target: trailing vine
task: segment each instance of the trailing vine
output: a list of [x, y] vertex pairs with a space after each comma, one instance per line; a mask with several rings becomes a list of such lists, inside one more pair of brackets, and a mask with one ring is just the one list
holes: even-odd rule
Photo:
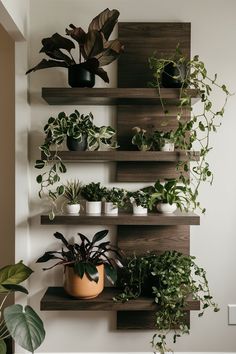
[[174, 344], [181, 335], [189, 333], [189, 328], [186, 322], [185, 312], [188, 298], [191, 297], [195, 300], [201, 301], [202, 309], [198, 316], [203, 316], [206, 309], [211, 306], [215, 313], [219, 311], [218, 305], [214, 302], [209, 289], [209, 285], [206, 276], [206, 271], [195, 263], [195, 257], [181, 254], [175, 251], [167, 251], [160, 255], [149, 253], [142, 256], [134, 256], [127, 258], [126, 263], [120, 277], [118, 285], [124, 290], [113, 300], [125, 302], [137, 298], [141, 295], [151, 296], [158, 307], [155, 317], [155, 326], [158, 330], [153, 336], [151, 342], [153, 349], [162, 354], [171, 350], [167, 344], [167, 334], [173, 330], [173, 340]]
[[[180, 179], [184, 185], [188, 185], [191, 183], [193, 194], [196, 200], [197, 207], [201, 208], [199, 202], [197, 201], [199, 188], [202, 182], [209, 182], [211, 185], [213, 181], [213, 173], [210, 168], [207, 156], [212, 148], [210, 144], [210, 137], [212, 132], [216, 132], [220, 125], [230, 93], [225, 84], [218, 83], [216, 74], [212, 78], [208, 73], [204, 63], [200, 60], [198, 55], [194, 56], [193, 59], [188, 60], [182, 54], [177, 46], [174, 57], [167, 59], [158, 59], [155, 54], [149, 58], [149, 65], [153, 72], [153, 81], [148, 85], [157, 89], [166, 123], [168, 126], [168, 110], [162, 97], [161, 90], [163, 74], [179, 82], [179, 99], [177, 117], [178, 125], [175, 134], [175, 143], [177, 148], [183, 150], [190, 150], [193, 148], [200, 151], [200, 159], [194, 163], [190, 169], [188, 161], [177, 163], [177, 169], [180, 173]], [[195, 114], [191, 106], [191, 93], [189, 89], [195, 89], [197, 94], [200, 98], [202, 112]], [[223, 104], [218, 109], [212, 99], [212, 94], [215, 88], [219, 90], [223, 93]], [[172, 75], [165, 70], [170, 64], [176, 69], [176, 74]], [[186, 120], [183, 115], [187, 108], [191, 113], [190, 119]], [[204, 207], [201, 212], [206, 212]]]

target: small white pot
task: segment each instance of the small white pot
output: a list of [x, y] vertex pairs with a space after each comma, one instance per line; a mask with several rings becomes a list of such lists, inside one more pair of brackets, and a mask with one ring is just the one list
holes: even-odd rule
[[102, 202], [100, 201], [86, 201], [86, 213], [89, 214], [101, 214]]
[[66, 213], [69, 214], [79, 214], [80, 210], [80, 204], [66, 204], [65, 209]]
[[174, 151], [175, 147], [174, 143], [167, 139], [165, 139], [165, 143], [164, 144], [161, 148], [161, 151], [167, 151], [165, 152], [170, 151], [168, 152], [173, 151]]
[[105, 202], [105, 206], [104, 210], [105, 214], [110, 215], [118, 215], [118, 207], [111, 202]]
[[137, 206], [136, 203], [133, 203], [133, 214], [136, 215], [147, 215], [148, 211], [148, 209], [141, 206]]
[[167, 203], [158, 203], [156, 209], [157, 207], [158, 212], [166, 214], [170, 214], [174, 212], [177, 208], [177, 205], [175, 203], [171, 204]]

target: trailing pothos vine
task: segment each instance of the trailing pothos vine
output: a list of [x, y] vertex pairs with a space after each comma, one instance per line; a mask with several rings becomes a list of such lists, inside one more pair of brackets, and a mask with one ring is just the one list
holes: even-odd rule
[[[153, 81], [149, 83], [149, 86], [156, 88], [159, 95], [164, 116], [167, 120], [163, 123], [168, 125], [167, 114], [168, 116], [168, 110], [161, 94], [162, 79], [164, 75], [178, 82], [179, 82], [179, 99], [177, 116], [178, 124], [175, 134], [175, 143], [177, 148], [183, 150], [190, 150], [193, 148], [200, 151], [200, 159], [194, 163], [190, 169], [188, 161], [177, 163], [177, 169], [180, 173], [180, 180], [186, 185], [191, 184], [193, 193], [196, 203], [196, 207], [201, 208], [198, 200], [198, 193], [201, 182], [209, 182], [211, 185], [213, 181], [213, 174], [207, 160], [207, 155], [212, 148], [210, 142], [210, 137], [212, 132], [216, 132], [221, 123], [221, 118], [223, 117], [228, 98], [231, 95], [225, 84], [220, 84], [217, 80], [217, 73], [212, 78], [208, 73], [204, 63], [200, 60], [198, 54], [189, 60], [185, 58], [177, 46], [175, 55], [169, 59], [158, 59], [155, 54], [149, 58], [149, 65], [153, 72]], [[201, 104], [200, 113], [194, 113], [191, 104], [191, 93], [189, 89], [196, 89], [196, 94], [200, 99]], [[223, 102], [220, 108], [216, 108], [216, 106], [212, 99], [212, 94], [215, 89], [220, 90], [223, 94]], [[175, 71], [173, 76], [166, 70], [169, 66], [173, 67]], [[190, 117], [187, 121], [185, 115], [186, 110], [192, 111]], [[204, 207], [201, 212], [206, 212]]]
[[201, 317], [209, 306], [216, 312], [220, 310], [213, 300], [209, 288], [208, 281], [206, 277], [206, 271], [195, 263], [195, 257], [181, 254], [175, 251], [167, 251], [160, 255], [149, 253], [142, 256], [132, 256], [127, 259], [120, 277], [119, 282], [122, 289], [122, 293], [113, 300], [125, 302], [137, 298], [141, 295], [151, 296], [157, 305], [157, 310], [155, 314], [155, 324], [157, 331], [153, 336], [151, 342], [153, 349], [162, 354], [166, 352], [172, 351], [167, 345], [167, 334], [173, 330], [173, 342], [175, 343], [178, 337], [189, 332], [189, 328], [186, 322], [186, 311], [188, 298], [191, 297], [195, 300], [201, 301], [202, 309], [198, 316]]

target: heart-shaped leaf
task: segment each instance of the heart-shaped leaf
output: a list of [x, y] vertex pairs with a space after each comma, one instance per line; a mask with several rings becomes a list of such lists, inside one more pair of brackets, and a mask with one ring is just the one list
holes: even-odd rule
[[0, 339], [0, 354], [6, 354], [7, 350], [7, 348], [5, 342], [5, 341]]
[[23, 348], [31, 352], [33, 352], [40, 346], [43, 341], [45, 337], [45, 332], [42, 320], [39, 317], [35, 311], [29, 306], [25, 306], [24, 309], [22, 305], [16, 304], [18, 305], [12, 305], [4, 309], [4, 319], [8, 330], [13, 339]]
[[31, 274], [33, 271], [28, 267], [24, 265], [22, 261], [14, 265], [10, 265], [3, 267], [5, 268], [0, 269], [0, 285], [9, 284], [18, 284], [22, 282], [28, 278]]

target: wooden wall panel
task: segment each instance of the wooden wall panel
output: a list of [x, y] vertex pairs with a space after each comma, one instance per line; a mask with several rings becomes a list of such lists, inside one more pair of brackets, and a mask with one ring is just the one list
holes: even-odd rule
[[[152, 73], [148, 65], [148, 57], [157, 51], [157, 57], [169, 57], [173, 54], [178, 43], [186, 57], [190, 57], [190, 39], [191, 35], [190, 30], [192, 26], [188, 23], [118, 23], [119, 39], [125, 44], [125, 51], [118, 61], [118, 87], [142, 88], [147, 87], [147, 83], [152, 80]], [[189, 252], [189, 246], [190, 226], [118, 226], [118, 246], [128, 254], [132, 254], [134, 251], [138, 254], [144, 254], [147, 250], [161, 252], [172, 249], [188, 254]], [[121, 150], [133, 150], [137, 149], [131, 143], [132, 135], [132, 127], [139, 126], [150, 131], [157, 130], [174, 130], [177, 126], [176, 116], [178, 111], [175, 105], [168, 106], [168, 116], [164, 116], [161, 106], [134, 105], [126, 106], [122, 105], [117, 107], [117, 124], [118, 140]], [[177, 177], [175, 163], [164, 162], [160, 163], [144, 162], [141, 163], [133, 162], [124, 163], [120, 161], [117, 165], [117, 172], [116, 177], [117, 181], [128, 182], [154, 182], [157, 178], [161, 179]], [[121, 311], [117, 313], [117, 329], [153, 329], [154, 319], [154, 313], [142, 311], [136, 312], [123, 312]], [[189, 111], [186, 111], [184, 116], [187, 120], [189, 116]], [[186, 313], [186, 320], [189, 324], [189, 313]]]

